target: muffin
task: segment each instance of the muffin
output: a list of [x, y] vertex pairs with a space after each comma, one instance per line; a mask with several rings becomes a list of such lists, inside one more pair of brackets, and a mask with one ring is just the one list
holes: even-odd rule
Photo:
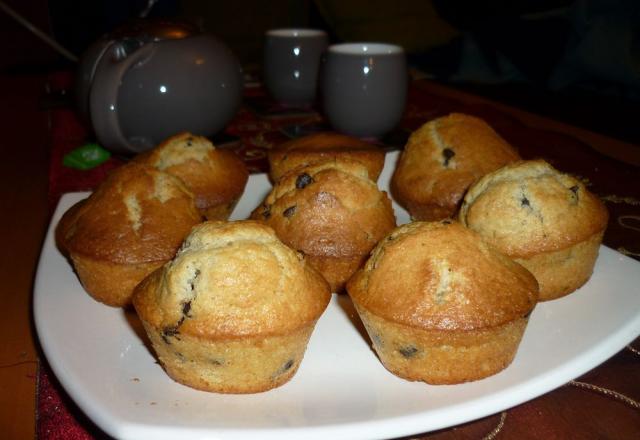
[[202, 218], [195, 205], [193, 196], [180, 180], [173, 176], [142, 164], [130, 163], [115, 170], [96, 190], [90, 197], [71, 208], [64, 215], [57, 227], [57, 242], [61, 249], [71, 260], [79, 278], [86, 291], [97, 300], [111, 306], [124, 306], [130, 303], [133, 288], [146, 276], [172, 258], [186, 235]]
[[492, 245], [524, 266], [535, 275], [540, 286], [540, 300], [549, 300], [569, 294], [584, 284], [591, 276], [608, 219], [608, 213], [602, 202], [587, 190], [578, 179], [560, 172], [542, 160], [517, 162], [485, 176], [470, 188], [461, 207], [459, 218], [463, 224], [479, 233]]
[[243, 161], [231, 151], [216, 148], [207, 138], [184, 132], [168, 138], [155, 148], [136, 157], [136, 161], [147, 163], [157, 169], [171, 174], [181, 179], [194, 194], [197, 207], [208, 220], [224, 220], [228, 219], [242, 194], [248, 179], [248, 171]]
[[399, 159], [391, 181], [391, 189], [398, 202], [406, 208], [412, 217], [417, 220], [432, 221], [454, 216], [467, 189], [474, 181], [486, 174], [519, 159], [519, 154], [488, 125], [478, 117], [454, 113], [431, 121], [412, 133]]
[[415, 222], [400, 227], [387, 236], [376, 246], [365, 266], [348, 281], [347, 290], [372, 342], [374, 350], [385, 367], [394, 374], [405, 379], [433, 384], [453, 384], [476, 380], [495, 374], [508, 366], [514, 357], [527, 324], [529, 315], [535, 306], [538, 293], [536, 280], [527, 270], [484, 243], [478, 234], [451, 220], [440, 222]]
[[301, 362], [315, 324], [327, 306], [331, 295], [327, 283], [305, 260], [303, 255], [295, 252], [280, 242], [272, 229], [258, 222], [246, 220], [235, 222], [206, 222], [194, 228], [173, 260], [147, 278], [136, 288], [133, 303], [163, 367], [175, 381], [200, 390], [224, 393], [252, 393], [264, 391], [284, 384], [295, 374]]
[[338, 157], [355, 160], [364, 164], [367, 168], [369, 176], [372, 180], [377, 181], [383, 167], [385, 158], [385, 151], [371, 143], [349, 136], [332, 132], [322, 132], [294, 139], [278, 146], [268, 152], [268, 157], [270, 169], [270, 177], [273, 182], [277, 182], [284, 174], [295, 168]]
[[295, 169], [281, 178], [261, 205], [252, 214], [252, 218], [263, 221], [274, 229], [279, 238], [287, 245], [305, 254], [313, 266], [325, 277], [334, 292], [341, 292], [347, 279], [359, 268], [379, 239], [395, 227], [395, 218], [389, 197], [369, 178], [367, 168], [359, 162], [346, 159], [334, 159], [329, 161]]

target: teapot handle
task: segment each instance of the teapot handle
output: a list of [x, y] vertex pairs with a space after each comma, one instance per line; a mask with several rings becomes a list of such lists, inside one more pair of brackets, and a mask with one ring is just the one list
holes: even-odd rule
[[125, 137], [121, 129], [118, 117], [118, 107], [117, 103], [118, 91], [124, 75], [132, 66], [150, 56], [155, 48], [155, 44], [151, 43], [144, 45], [128, 56], [119, 60], [119, 52], [123, 51], [121, 44], [116, 41], [107, 48], [96, 67], [89, 98], [89, 104], [91, 120], [98, 141], [106, 148], [116, 152], [131, 152], [137, 150]]

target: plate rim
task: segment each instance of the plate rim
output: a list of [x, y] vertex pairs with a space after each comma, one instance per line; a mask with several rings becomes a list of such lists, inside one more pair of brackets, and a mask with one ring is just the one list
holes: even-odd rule
[[[426, 428], [419, 422], [424, 421], [425, 411], [399, 415], [380, 420], [358, 421], [333, 424], [271, 428], [229, 428], [189, 427], [165, 425], [153, 425], [120, 419], [114, 414], [107, 411], [81, 391], [64, 369], [63, 361], [53, 354], [49, 337], [44, 330], [42, 302], [37, 299], [47, 290], [42, 268], [46, 263], [47, 251], [59, 252], [55, 246], [55, 228], [63, 212], [65, 203], [70, 204], [91, 193], [87, 192], [71, 192], [62, 195], [51, 218], [38, 263], [34, 285], [33, 314], [36, 332], [49, 365], [62, 386], [79, 407], [98, 427], [114, 437], [126, 439], [149, 435], [150, 430], [160, 429], [169, 434], [160, 438], [175, 438], [218, 435], [224, 438], [245, 438], [254, 434], [266, 439], [298, 438], [303, 433], [307, 439], [324, 438], [330, 435], [334, 438], [362, 439], [370, 438], [373, 430], [381, 438], [427, 432], [457, 425], [491, 415], [536, 398], [557, 388], [603, 363], [622, 349], [640, 334], [640, 314], [607, 337], [608, 344], [597, 344], [556, 368], [523, 383], [519, 383], [509, 388], [508, 398], [504, 399], [504, 390], [480, 396], [464, 402], [428, 411], [430, 417], [439, 417], [443, 413], [461, 413], [460, 408], [483, 407], [476, 411], [461, 411], [467, 414], [442, 416], [443, 422], [433, 424]], [[600, 252], [611, 252], [613, 256], [640, 265], [637, 261], [601, 244]]]

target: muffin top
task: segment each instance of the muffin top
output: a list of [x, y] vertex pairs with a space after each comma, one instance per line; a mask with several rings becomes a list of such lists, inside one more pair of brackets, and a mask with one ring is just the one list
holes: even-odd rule
[[193, 226], [202, 220], [194, 202], [193, 195], [180, 180], [173, 176], [142, 164], [132, 162], [122, 166], [109, 175], [89, 198], [67, 211], [58, 225], [58, 241], [65, 251], [77, 253], [92, 258], [120, 264], [132, 264], [167, 260], [173, 257], [180, 244]]
[[242, 194], [248, 178], [248, 171], [243, 161], [231, 151], [216, 148], [207, 138], [193, 135], [187, 132], [182, 132], [167, 139], [153, 149], [136, 157], [135, 161], [143, 162], [157, 169], [171, 174], [181, 179], [194, 194], [198, 209], [204, 209], [213, 205], [228, 203], [239, 198]]
[[290, 140], [269, 151], [268, 156], [270, 168], [270, 176], [273, 182], [277, 182], [282, 176], [292, 169], [325, 160], [342, 157], [358, 161], [362, 163], [367, 167], [370, 178], [375, 181], [379, 176], [384, 165], [385, 153], [380, 147], [354, 137], [332, 132], [321, 132]]
[[392, 178], [392, 187], [394, 192], [403, 203], [409, 202], [438, 205], [450, 210], [455, 209], [469, 185], [482, 176], [508, 163], [518, 160], [520, 155], [483, 120], [473, 116], [454, 113], [447, 116], [435, 119], [423, 125], [411, 135], [398, 162]]
[[453, 221], [446, 220], [442, 222], [415, 222], [401, 226], [388, 235], [376, 246], [365, 266], [357, 272], [347, 285], [348, 292], [355, 303], [376, 315], [397, 323], [427, 330], [470, 330], [494, 327], [526, 315], [535, 307], [538, 295], [538, 286], [534, 277], [524, 268], [498, 252], [484, 242], [478, 234]]
[[379, 239], [395, 227], [395, 218], [390, 200], [385, 192], [379, 190], [376, 184], [369, 177], [367, 168], [362, 163], [347, 159], [336, 158], [293, 170], [280, 179], [262, 204], [252, 213], [252, 218], [263, 221], [275, 229], [277, 234], [287, 245], [308, 255], [319, 255], [331, 257], [350, 257], [368, 253]]
[[560, 250], [580, 242], [605, 229], [608, 219], [608, 213], [602, 202], [585, 188], [582, 182], [571, 176], [560, 172], [543, 160], [533, 160], [514, 163], [485, 176], [470, 188], [464, 199], [459, 215], [460, 222], [478, 232], [490, 243], [503, 252], [511, 256], [525, 258], [536, 253]]
[[292, 250], [280, 242], [271, 228], [258, 222], [246, 220], [234, 222], [206, 222], [196, 226], [186, 239], [174, 259], [145, 279], [136, 289], [133, 300], [136, 309], [143, 319], [158, 328], [164, 328], [167, 335], [174, 335], [178, 332], [202, 337], [232, 338], [255, 335], [277, 335], [293, 331], [318, 319], [328, 304], [331, 294], [328, 286], [322, 277], [306, 263], [304, 256]]

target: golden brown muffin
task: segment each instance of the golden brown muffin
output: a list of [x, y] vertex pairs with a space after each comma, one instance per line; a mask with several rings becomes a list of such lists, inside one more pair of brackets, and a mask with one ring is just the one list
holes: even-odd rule
[[304, 256], [290, 249], [280, 242], [272, 229], [258, 222], [245, 220], [236, 222], [206, 222], [194, 228], [173, 260], [147, 278], [136, 288], [133, 303], [161, 363], [169, 375], [178, 382], [197, 389], [225, 393], [251, 393], [264, 391], [284, 384], [295, 374], [302, 359], [313, 328], [329, 302], [330, 290], [323, 278], [305, 261]]
[[367, 168], [359, 162], [346, 159], [334, 159], [329, 161], [295, 169], [281, 178], [261, 205], [252, 214], [252, 218], [263, 221], [275, 229], [278, 236], [285, 244], [305, 254], [313, 266], [325, 277], [334, 292], [341, 292], [347, 279], [359, 268], [379, 239], [395, 227], [395, 218], [389, 197], [369, 178]]
[[459, 216], [461, 222], [482, 235], [486, 241], [530, 270], [538, 280], [541, 300], [548, 300], [569, 294], [584, 284], [591, 276], [608, 218], [608, 213], [602, 202], [587, 190], [578, 179], [560, 172], [542, 160], [516, 162], [485, 176], [470, 188], [464, 199]]
[[66, 212], [57, 228], [57, 241], [64, 253], [70, 257], [80, 280], [86, 291], [96, 300], [112, 306], [124, 306], [129, 304], [133, 289], [143, 278], [173, 257], [180, 244], [193, 226], [202, 220], [194, 202], [193, 196], [180, 180], [171, 175], [141, 164], [129, 163], [115, 170], [96, 190], [89, 198], [75, 205]]
[[292, 169], [318, 162], [339, 157], [355, 160], [364, 164], [367, 168], [369, 177], [376, 182], [384, 165], [385, 155], [384, 150], [373, 144], [354, 137], [332, 132], [322, 132], [294, 139], [282, 144], [268, 152], [268, 157], [270, 169], [270, 177], [273, 182], [277, 182], [282, 176]]
[[414, 219], [432, 221], [454, 216], [467, 188], [480, 177], [520, 158], [518, 153], [492, 129], [489, 125], [479, 118], [462, 114], [454, 113], [426, 123], [411, 135], [401, 155], [391, 180], [391, 189], [398, 202], [406, 208]]
[[496, 373], [507, 367], [514, 357], [528, 321], [528, 317], [536, 304], [538, 288], [535, 278], [524, 268], [498, 252], [482, 241], [479, 235], [456, 222], [446, 220], [438, 223], [415, 222], [400, 227], [383, 239], [375, 248], [365, 266], [348, 281], [347, 289], [372, 341], [374, 349], [387, 369], [402, 378], [436, 384], [453, 384], [480, 379]]
[[194, 194], [197, 207], [208, 220], [226, 220], [231, 214], [236, 204], [243, 192], [248, 179], [248, 171], [244, 162], [231, 151], [216, 148], [207, 138], [184, 132], [167, 139], [150, 151], [137, 156], [135, 160], [144, 162], [158, 169], [169, 173], [181, 179]]

